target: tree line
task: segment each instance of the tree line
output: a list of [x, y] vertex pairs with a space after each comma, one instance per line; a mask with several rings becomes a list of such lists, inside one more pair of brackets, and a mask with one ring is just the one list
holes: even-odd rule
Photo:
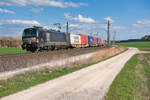
[[22, 42], [20, 38], [18, 37], [12, 37], [8, 36], [10, 37], [3, 36], [1, 37], [0, 38], [0, 47], [21, 47]]
[[149, 42], [150, 38], [150, 35], [146, 35], [140, 39], [144, 40], [148, 40]]

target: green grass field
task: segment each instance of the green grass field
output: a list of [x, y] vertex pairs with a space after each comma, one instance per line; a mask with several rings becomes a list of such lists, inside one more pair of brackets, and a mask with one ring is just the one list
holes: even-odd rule
[[140, 49], [141, 50], [150, 51], [150, 41], [146, 42], [127, 42], [117, 43], [117, 45], [120, 45], [128, 47], [135, 47]]
[[106, 99], [107, 100], [150, 100], [150, 54], [138, 54], [134, 56], [128, 61], [123, 69], [115, 79], [110, 88], [107, 94]]
[[13, 47], [15, 48], [0, 48], [0, 55], [14, 54], [16, 54], [27, 53], [27, 51], [26, 50], [22, 50], [22, 48], [17, 48]]

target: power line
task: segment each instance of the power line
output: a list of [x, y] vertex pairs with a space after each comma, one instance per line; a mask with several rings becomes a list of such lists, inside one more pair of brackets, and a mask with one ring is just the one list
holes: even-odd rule
[[115, 45], [115, 41], [116, 35], [116, 31], [114, 31], [113, 41], [113, 45]]

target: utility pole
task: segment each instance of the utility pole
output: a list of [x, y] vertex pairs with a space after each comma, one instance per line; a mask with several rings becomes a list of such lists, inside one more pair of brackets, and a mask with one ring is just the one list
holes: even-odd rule
[[68, 23], [67, 21], [66, 28], [66, 34], [68, 34], [68, 31], [69, 27]]
[[69, 27], [69, 23], [67, 21], [66, 28], [66, 33], [68, 37], [67, 39], [69, 42], [68, 42], [70, 46], [70, 39]]
[[107, 42], [109, 46], [110, 44], [110, 21], [108, 19], [107, 26]]

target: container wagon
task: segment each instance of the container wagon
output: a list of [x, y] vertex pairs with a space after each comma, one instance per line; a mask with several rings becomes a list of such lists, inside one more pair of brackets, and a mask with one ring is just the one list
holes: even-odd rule
[[81, 47], [89, 47], [89, 44], [88, 35], [80, 35], [81, 39]]
[[80, 35], [74, 34], [70, 34], [70, 43], [71, 47], [81, 47], [81, 39]]
[[94, 38], [92, 36], [88, 36], [89, 43], [89, 47], [92, 47], [94, 44]]
[[97, 45], [100, 46], [101, 46], [100, 38], [97, 38]]
[[101, 46], [104, 46], [104, 40], [101, 38], [100, 37]]
[[97, 38], [95, 36], [94, 38], [94, 46], [93, 44], [94, 47], [98, 46], [97, 42]]

